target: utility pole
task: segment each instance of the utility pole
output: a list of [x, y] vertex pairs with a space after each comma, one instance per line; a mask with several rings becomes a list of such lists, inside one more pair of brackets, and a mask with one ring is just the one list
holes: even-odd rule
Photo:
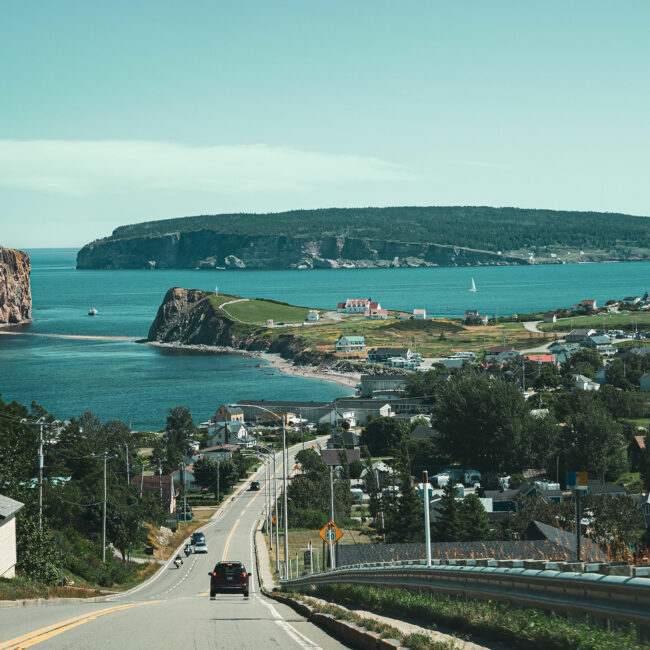
[[131, 484], [130, 483], [130, 476], [129, 457], [129, 453], [128, 444], [125, 444], [126, 456], [126, 465], [127, 481], [127, 485]]
[[289, 562], [288, 531], [288, 498], [287, 493], [288, 451], [286, 447], [286, 429], [284, 413], [283, 413], [281, 418], [282, 424], [283, 454], [285, 458], [283, 464], [283, 501], [284, 541], [284, 550], [285, 572]]
[[39, 511], [38, 528], [40, 534], [42, 531], [43, 507], [43, 467], [44, 463], [43, 448], [43, 431], [44, 423], [40, 420], [39, 425], [38, 459], [38, 507]]
[[423, 471], [424, 505], [424, 517], [425, 533], [426, 555], [426, 566], [431, 567], [431, 539], [430, 522], [429, 499], [429, 486], [428, 471]]
[[378, 496], [380, 505], [380, 518], [382, 534], [382, 538], [384, 538], [384, 528], [385, 530], [384, 514], [382, 502], [382, 495], [380, 487], [379, 476], [378, 470], [375, 468], [375, 478], [378, 492]]
[[526, 356], [522, 355], [522, 389], [525, 394], [526, 387], [525, 378], [525, 357]]
[[[334, 501], [333, 478], [333, 466], [330, 466], [330, 521], [334, 522]], [[329, 545], [330, 549], [330, 568], [333, 569], [335, 568], [335, 560], [334, 545], [330, 541]]]
[[142, 499], [143, 492], [144, 472], [144, 465], [142, 465], [141, 470], [140, 492], [140, 499]]
[[186, 465], [184, 461], [182, 463], [182, 474], [183, 496], [183, 521], [187, 521], [187, 515], [186, 492]]

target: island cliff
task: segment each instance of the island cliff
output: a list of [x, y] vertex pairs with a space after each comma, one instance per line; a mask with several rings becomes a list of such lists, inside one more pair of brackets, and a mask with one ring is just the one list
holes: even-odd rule
[[79, 269], [154, 269], [158, 268], [241, 269], [393, 268], [416, 267], [500, 265], [650, 259], [650, 219], [630, 215], [472, 206], [401, 206], [380, 208], [334, 208], [263, 214], [217, 214], [158, 220], [117, 227], [110, 236], [87, 244], [78, 252], [77, 265]]
[[526, 264], [524, 259], [488, 251], [475, 250], [458, 246], [327, 236], [316, 238], [230, 234], [216, 233], [210, 229], [188, 232], [178, 232], [155, 236], [141, 236], [101, 240], [85, 246], [78, 252], [77, 265], [79, 269], [106, 269], [135, 268], [155, 269], [176, 268], [222, 269], [255, 269], [380, 268], [497, 265]]
[[0, 247], [0, 324], [17, 323], [30, 319], [32, 303], [30, 283], [31, 264], [28, 254], [22, 251]]

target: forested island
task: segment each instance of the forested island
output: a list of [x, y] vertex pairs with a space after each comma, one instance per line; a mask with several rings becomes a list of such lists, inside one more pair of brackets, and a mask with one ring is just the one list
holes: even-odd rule
[[649, 218], [613, 213], [537, 210], [469, 206], [457, 207], [336, 208], [261, 214], [227, 214], [205, 215], [146, 222], [116, 228], [110, 236], [87, 244], [78, 252], [77, 265], [80, 269], [158, 268], [263, 269], [363, 268], [461, 266], [650, 260], [650, 222]]

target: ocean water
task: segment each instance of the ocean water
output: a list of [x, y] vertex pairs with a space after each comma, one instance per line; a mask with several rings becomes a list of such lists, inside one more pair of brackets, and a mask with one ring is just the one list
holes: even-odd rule
[[[189, 407], [196, 421], [206, 420], [221, 403], [245, 399], [276, 399], [325, 400], [351, 393], [349, 389], [327, 382], [288, 376], [271, 369], [254, 368], [255, 362], [239, 355], [181, 353], [121, 340], [66, 339], [48, 335], [70, 335], [144, 338], [166, 291], [173, 286], [221, 291], [249, 297], [267, 297], [308, 306], [334, 309], [337, 302], [348, 297], [371, 297], [387, 308], [410, 310], [424, 307], [431, 316], [458, 316], [471, 307], [489, 315], [536, 311], [569, 306], [582, 299], [594, 298], [600, 302], [612, 298], [643, 294], [650, 286], [650, 263], [633, 263], [499, 267], [290, 271], [215, 271], [161, 270], [80, 271], [75, 269], [76, 249], [30, 249], [32, 264], [33, 323], [20, 327], [21, 336], [0, 335], [0, 390], [5, 400], [15, 399], [28, 404], [34, 399], [60, 418], [69, 418], [89, 409], [104, 420], [114, 418], [132, 422], [134, 428], [162, 428], [168, 409], [180, 405]], [[92, 306], [100, 312], [94, 319], [86, 315]], [[474, 295], [468, 291], [473, 277], [478, 290]]]

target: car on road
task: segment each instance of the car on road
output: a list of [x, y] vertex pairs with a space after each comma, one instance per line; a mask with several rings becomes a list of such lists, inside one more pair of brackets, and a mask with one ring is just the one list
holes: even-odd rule
[[207, 554], [208, 552], [208, 547], [205, 541], [198, 541], [194, 546], [194, 553], [197, 554]]
[[197, 531], [193, 533], [192, 532], [191, 540], [191, 544], [193, 545], [200, 541], [206, 542], [205, 541], [205, 537], [204, 533]]
[[259, 491], [260, 489], [260, 483], [257, 481], [252, 481], [249, 489], [255, 491]]
[[245, 597], [249, 597], [249, 585], [248, 581], [249, 575], [243, 563], [235, 561], [223, 561], [216, 564], [213, 571], [210, 574], [210, 597], [214, 598], [217, 593], [242, 593]]

